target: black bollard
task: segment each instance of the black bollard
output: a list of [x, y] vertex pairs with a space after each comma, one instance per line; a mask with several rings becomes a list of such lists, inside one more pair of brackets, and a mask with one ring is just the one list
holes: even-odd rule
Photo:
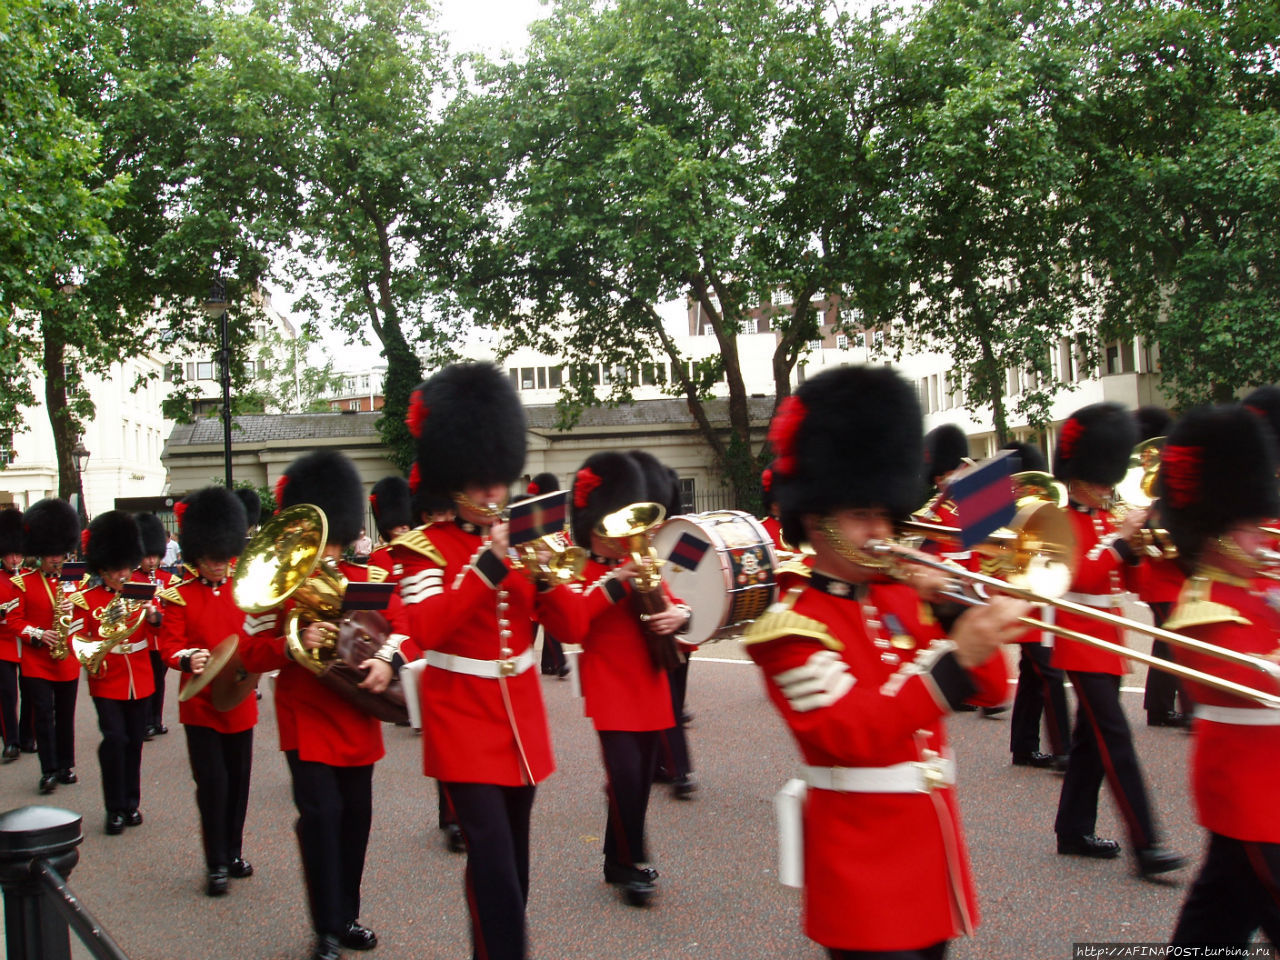
[[80, 815], [64, 809], [42, 806], [28, 806], [0, 814], [0, 886], [3, 890], [8, 960], [70, 960], [70, 940], [68, 924], [63, 914], [45, 893], [42, 864], [49, 866], [62, 878], [67, 877], [78, 861], [78, 846], [83, 840]]

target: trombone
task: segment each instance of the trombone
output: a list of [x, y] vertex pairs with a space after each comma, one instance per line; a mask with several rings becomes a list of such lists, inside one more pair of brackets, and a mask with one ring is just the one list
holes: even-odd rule
[[[896, 573], [901, 563], [908, 562], [932, 568], [1023, 600], [1047, 605], [1124, 629], [1132, 630], [1177, 646], [1260, 671], [1280, 684], [1280, 666], [1266, 659], [1242, 653], [1067, 600], [1042, 593], [999, 579], [952, 566], [914, 553], [906, 553], [900, 544], [890, 541], [871, 541], [862, 548], [868, 554], [883, 559], [880, 568], [891, 575]], [[1030, 617], [1019, 617], [1019, 621], [1031, 628], [1045, 631], [1095, 647], [1234, 696], [1250, 699], [1266, 707], [1280, 709], [1280, 695], [1272, 694], [1173, 662], [1163, 660], [1109, 641]], [[948, 590], [941, 593], [945, 598], [970, 606], [986, 605], [986, 601], [960, 590]]]

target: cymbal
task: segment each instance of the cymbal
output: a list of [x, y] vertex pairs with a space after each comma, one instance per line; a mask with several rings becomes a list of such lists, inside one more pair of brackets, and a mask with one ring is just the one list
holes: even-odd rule
[[185, 702], [196, 696], [207, 687], [238, 651], [238, 635], [231, 634], [210, 651], [210, 657], [201, 673], [193, 676], [192, 680], [183, 687], [178, 697], [179, 702]]

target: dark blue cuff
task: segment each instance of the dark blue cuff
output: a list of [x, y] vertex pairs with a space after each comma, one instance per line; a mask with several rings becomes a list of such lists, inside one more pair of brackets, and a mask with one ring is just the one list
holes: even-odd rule
[[977, 693], [978, 689], [966, 669], [960, 665], [953, 650], [940, 657], [934, 665], [930, 673], [932, 679], [943, 695], [952, 711], [958, 710], [972, 697]]

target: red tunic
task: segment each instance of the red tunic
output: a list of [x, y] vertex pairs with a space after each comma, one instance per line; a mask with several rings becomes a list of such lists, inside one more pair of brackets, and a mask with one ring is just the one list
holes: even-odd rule
[[15, 580], [28, 572], [20, 569], [12, 574], [4, 570], [0, 570], [0, 660], [11, 662], [21, 662], [22, 645], [17, 626], [17, 609], [21, 605], [22, 593]]
[[583, 575], [586, 586], [581, 588], [583, 618], [563, 626], [566, 631], [579, 626], [579, 632], [573, 634], [553, 631], [559, 641], [582, 644], [583, 652], [578, 660], [585, 715], [591, 718], [595, 729], [639, 731], [670, 729], [675, 724], [667, 674], [653, 665], [641, 627], [630, 602], [631, 585], [619, 582], [611, 575], [612, 568], [593, 559], [586, 565]]
[[[1067, 512], [1076, 540], [1078, 567], [1066, 598], [1102, 610], [1123, 615], [1122, 603], [1139, 576], [1137, 569], [1125, 562], [1126, 549], [1117, 538], [1115, 520], [1108, 511], [1087, 509], [1073, 502]], [[1065, 670], [1124, 675], [1127, 663], [1122, 656], [1056, 635], [1053, 640], [1052, 666]], [[1057, 625], [1124, 646], [1123, 629], [1093, 619], [1051, 607], [1044, 614]]]
[[[296, 750], [301, 760], [341, 767], [365, 766], [377, 762], [385, 753], [380, 722], [319, 682], [307, 668], [293, 662], [287, 654], [283, 630], [290, 603], [259, 616], [246, 615], [241, 644], [241, 656], [247, 671], [263, 673], [278, 669], [275, 697], [281, 751]], [[368, 568], [341, 561], [338, 568], [349, 581], [370, 580]], [[388, 609], [387, 614], [395, 629], [399, 614]]]
[[[1199, 823], [1212, 832], [1245, 841], [1280, 844], [1280, 818], [1276, 817], [1275, 802], [1280, 793], [1280, 724], [1252, 725], [1216, 721], [1199, 715], [1200, 706], [1226, 707], [1236, 712], [1275, 714], [1274, 710], [1191, 681], [1185, 681], [1187, 691], [1197, 705], [1190, 768], [1190, 782]], [[1266, 593], [1220, 571], [1202, 570], [1189, 580], [1169, 622], [1170, 629], [1232, 650], [1274, 659], [1280, 650], [1280, 590]], [[1275, 684], [1258, 671], [1174, 646], [1175, 660], [1202, 671], [1271, 693], [1280, 693]]]
[[[26, 646], [22, 660], [23, 673], [27, 676], [54, 681], [69, 681], [78, 679], [81, 667], [73, 652], [69, 651], [64, 659], [56, 661], [49, 654], [48, 648], [36, 640], [45, 630], [53, 628], [56, 616], [55, 603], [63, 586], [57, 577], [46, 577], [34, 570], [14, 577], [13, 582], [20, 595], [19, 605], [10, 613], [10, 622]], [[73, 613], [73, 619], [77, 619], [79, 614]]]
[[[487, 549], [478, 529], [469, 524], [441, 523], [428, 528], [430, 543], [444, 561], [443, 565], [420, 552], [406, 558], [400, 593], [410, 613], [410, 635], [425, 649], [490, 664], [503, 658], [498, 603], [508, 604], [504, 614], [510, 632], [506, 642], [511, 657], [533, 658], [534, 620], [542, 621], [554, 636], [576, 632], [573, 619], [578, 615], [575, 597], [563, 584], [539, 593], [524, 575], [511, 575], [505, 560]], [[538, 784], [554, 771], [554, 761], [536, 664], [518, 674], [501, 678], [471, 675], [431, 664], [423, 669], [420, 690], [423, 718], [424, 774], [448, 782], [470, 782], [512, 786]]]
[[[98, 675], [88, 674], [88, 686], [91, 697], [113, 700], [141, 700], [154, 694], [154, 677], [145, 637], [140, 639], [141, 627], [128, 638], [115, 647], [103, 658]], [[118, 594], [101, 584], [71, 596], [79, 618], [83, 618], [83, 627], [76, 629], [76, 635], [93, 643], [100, 642], [99, 621], [101, 612]]]
[[[148, 575], [140, 569], [134, 570], [130, 577], [130, 582], [141, 582], [155, 585], [157, 598], [151, 602], [156, 610], [163, 610], [161, 602], [158, 598], [158, 594], [177, 581], [169, 572], [157, 568], [153, 574]], [[143, 624], [134, 635], [135, 639], [146, 639], [151, 650], [160, 651], [159, 638], [164, 624], [154, 625], [144, 620]]]
[[1176, 603], [1186, 577], [1176, 560], [1148, 557], [1144, 563], [1134, 568], [1135, 577], [1131, 577], [1140, 600], [1145, 603]]
[[[182, 658], [199, 649], [211, 650], [230, 636], [239, 636], [245, 617], [233, 599], [230, 580], [216, 585], [202, 579], [196, 578], [172, 585], [163, 592], [164, 616], [159, 639], [161, 655], [169, 669], [181, 670]], [[213, 707], [210, 687], [206, 686], [200, 693], [188, 700], [179, 702], [179, 719], [182, 724], [211, 728], [223, 734], [237, 733], [252, 728], [258, 720], [258, 700], [252, 693], [233, 709], [224, 712]], [[195, 678], [193, 673], [182, 673], [180, 683], [180, 690]]]
[[[940, 684], [954, 687], [958, 676], [979, 687], [971, 702], [995, 706], [1005, 699], [1005, 659], [997, 654], [977, 670], [965, 673], [936, 641], [942, 630], [911, 589], [900, 584], [874, 584], [864, 602], [811, 587], [794, 588], [747, 632], [748, 652], [764, 672], [767, 693], [791, 731], [807, 765], [822, 768], [882, 768], [948, 754], [943, 716], [950, 710]], [[804, 818], [806, 933], [818, 943], [837, 949], [875, 951], [919, 949], [975, 929], [978, 910], [953, 786], [940, 786], [927, 793], [856, 793], [810, 787], [806, 795]], [[788, 671], [814, 671], [813, 683], [787, 691]]]

